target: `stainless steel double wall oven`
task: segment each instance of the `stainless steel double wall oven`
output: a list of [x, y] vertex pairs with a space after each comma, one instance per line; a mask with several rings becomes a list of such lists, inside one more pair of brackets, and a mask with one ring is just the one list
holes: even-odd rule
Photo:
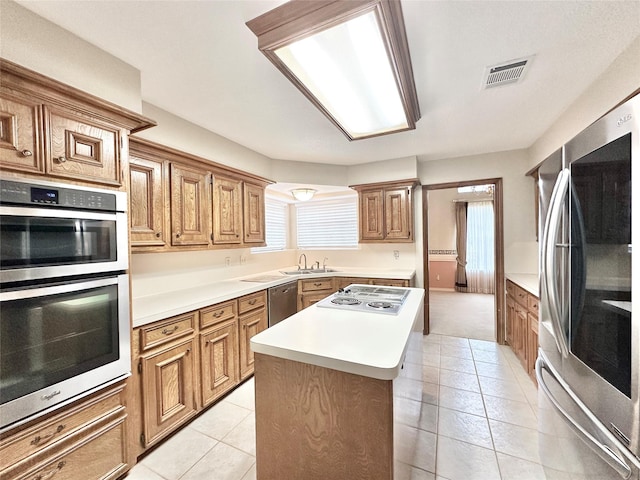
[[43, 182], [37, 184], [0, 178], [0, 431], [9, 429], [126, 377], [130, 374], [130, 331], [128, 261], [127, 197], [125, 193]]

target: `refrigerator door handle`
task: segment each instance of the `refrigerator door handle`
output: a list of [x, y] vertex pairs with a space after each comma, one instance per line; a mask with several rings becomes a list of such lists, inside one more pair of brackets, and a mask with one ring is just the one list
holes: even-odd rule
[[562, 318], [561, 303], [559, 297], [557, 281], [553, 276], [557, 258], [557, 252], [556, 247], [561, 247], [565, 244], [555, 244], [562, 220], [562, 208], [567, 198], [570, 179], [570, 169], [563, 169], [559, 174], [551, 195], [549, 212], [545, 221], [542, 243], [542, 287], [546, 293], [548, 300], [547, 308], [550, 314], [554, 337], [558, 350], [566, 358], [569, 350], [562, 325]]
[[536, 379], [539, 385], [555, 410], [559, 413], [565, 422], [569, 425], [579, 438], [585, 442], [588, 446], [614, 469], [623, 479], [630, 479], [632, 472], [631, 467], [610, 447], [596, 439], [565, 410], [551, 392], [541, 372], [545, 370], [563, 389], [571, 399], [587, 417], [591, 422], [619, 451], [624, 452], [625, 448], [606, 428], [594, 414], [583, 403], [549, 363], [546, 359], [545, 355], [541, 349], [535, 364]]

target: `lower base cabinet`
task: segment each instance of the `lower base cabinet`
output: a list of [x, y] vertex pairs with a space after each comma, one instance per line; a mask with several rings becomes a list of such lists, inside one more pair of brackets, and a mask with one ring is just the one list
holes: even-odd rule
[[124, 381], [64, 408], [59, 412], [14, 433], [10, 431], [5, 433], [0, 440], [0, 480], [9, 480], [111, 480], [122, 476], [131, 466], [128, 461], [127, 438], [127, 418]]
[[535, 383], [535, 361], [537, 357], [538, 347], [538, 298], [523, 289], [514, 283], [508, 280], [506, 284], [507, 295], [506, 300], [506, 340], [520, 361], [524, 368]]
[[135, 458], [193, 418], [253, 373], [254, 365], [253, 353], [249, 343], [252, 336], [267, 328], [266, 289], [252, 294], [150, 324], [134, 329], [133, 340], [134, 373], [130, 381], [133, 390], [134, 432], [129, 439]]

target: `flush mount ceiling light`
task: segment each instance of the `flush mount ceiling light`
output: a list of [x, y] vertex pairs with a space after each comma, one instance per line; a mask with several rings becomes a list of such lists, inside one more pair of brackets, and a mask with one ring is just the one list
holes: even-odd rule
[[317, 191], [317, 190], [309, 188], [299, 188], [291, 190], [291, 192], [294, 198], [299, 201], [307, 201], [311, 199]]
[[401, 7], [399, 0], [292, 0], [248, 22], [247, 25], [258, 38], [258, 49], [318, 108], [351, 140], [360, 139], [414, 129], [420, 115]]

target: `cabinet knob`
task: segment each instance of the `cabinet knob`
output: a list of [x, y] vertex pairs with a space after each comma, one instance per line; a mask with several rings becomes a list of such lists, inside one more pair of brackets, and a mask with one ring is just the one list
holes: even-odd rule
[[20, 152], [23, 157], [29, 157], [33, 155], [32, 151], [28, 150], [29, 149], [25, 149]]
[[180, 238], [181, 234], [180, 233], [176, 233], [176, 238]]
[[67, 160], [65, 156], [61, 156], [57, 158], [57, 161], [60, 163], [65, 163]]
[[155, 234], [156, 238], [160, 238], [161, 236], [161, 232], [156, 232]]

